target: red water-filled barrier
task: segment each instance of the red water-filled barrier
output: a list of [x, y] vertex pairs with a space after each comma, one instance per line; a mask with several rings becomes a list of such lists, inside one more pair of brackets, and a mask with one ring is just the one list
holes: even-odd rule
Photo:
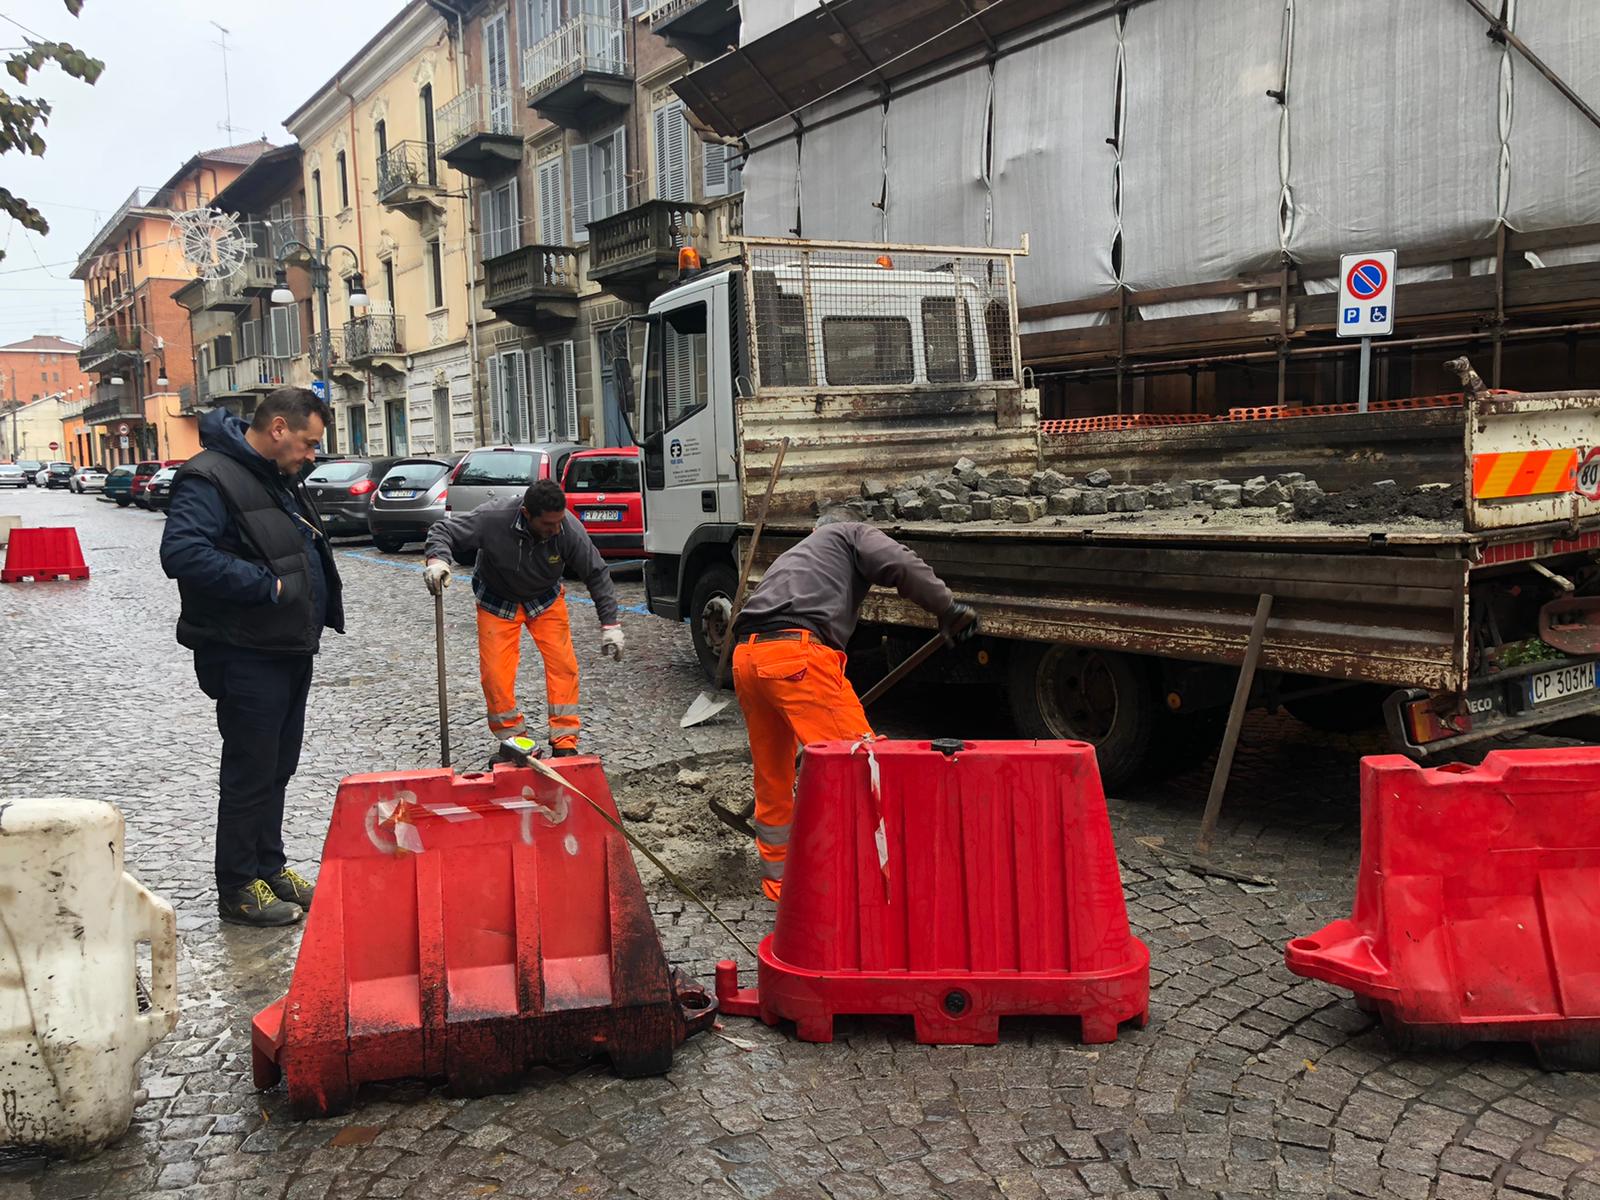
[[793, 1022], [802, 1041], [832, 1041], [835, 1016], [910, 1015], [919, 1043], [994, 1044], [1003, 1016], [1079, 1017], [1084, 1042], [1114, 1042], [1120, 1023], [1148, 1019], [1149, 952], [1131, 933], [1093, 748], [1075, 742], [912, 742], [826, 743], [806, 746], [775, 931], [759, 946], [758, 988], [740, 991], [735, 963], [718, 965], [717, 995], [723, 1012]]
[[71, 527], [19, 527], [12, 530], [6, 549], [5, 565], [0, 571], [0, 582], [10, 583], [30, 579], [37, 581], [52, 580], [63, 577], [72, 580], [88, 579], [90, 572], [83, 555], [75, 529]]
[[[254, 1082], [266, 1089], [283, 1077], [296, 1116], [321, 1116], [348, 1110], [359, 1083], [408, 1077], [442, 1078], [460, 1095], [511, 1089], [529, 1068], [604, 1054], [623, 1077], [665, 1073], [678, 1044], [713, 1021], [716, 1007], [705, 991], [669, 969], [626, 840], [579, 795], [530, 769], [501, 766], [491, 774], [456, 776], [446, 770], [355, 776], [342, 781], [335, 800], [315, 895], [287, 996], [254, 1018]], [[553, 764], [566, 781], [617, 817], [599, 760], [576, 756]]]
[[1492, 751], [1478, 768], [1454, 764], [1428, 770], [1397, 756], [1368, 758], [1361, 764], [1362, 840], [1360, 871], [1352, 916], [1287, 944], [1286, 964], [1295, 973], [1351, 989], [1403, 1047], [1450, 1047], [1470, 1041], [1529, 1041], [1545, 1066], [1600, 1068], [1600, 749]]

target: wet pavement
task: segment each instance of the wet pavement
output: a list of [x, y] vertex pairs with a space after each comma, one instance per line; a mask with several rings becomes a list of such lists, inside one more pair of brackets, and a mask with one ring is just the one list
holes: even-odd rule
[[[62, 792], [113, 799], [127, 816], [129, 869], [178, 909], [182, 1014], [177, 1031], [143, 1062], [146, 1099], [124, 1141], [86, 1164], [15, 1163], [0, 1178], [0, 1200], [181, 1194], [203, 1200], [345, 1197], [628, 1196], [658, 1198], [1218, 1196], [1600, 1197], [1600, 1079], [1541, 1072], [1523, 1047], [1476, 1047], [1460, 1053], [1399, 1054], [1345, 993], [1291, 976], [1282, 965], [1283, 942], [1348, 913], [1358, 849], [1356, 761], [1375, 742], [1317, 734], [1283, 717], [1249, 723], [1220, 833], [1220, 857], [1277, 881], [1265, 890], [1188, 874], [1177, 857], [1194, 839], [1210, 764], [1110, 802], [1131, 919], [1153, 953], [1151, 1024], [1101, 1048], [1076, 1045], [1069, 1023], [1017, 1022], [994, 1048], [919, 1047], [891, 1022], [841, 1022], [833, 1045], [799, 1044], [788, 1032], [737, 1019], [684, 1045], [666, 1078], [621, 1082], [602, 1066], [536, 1073], [513, 1095], [462, 1101], [418, 1082], [367, 1088], [349, 1116], [307, 1123], [291, 1120], [281, 1090], [259, 1094], [250, 1085], [249, 1018], [288, 985], [300, 931], [258, 932], [218, 924], [209, 879], [218, 744], [213, 714], [172, 634], [178, 598], [156, 562], [162, 517], [66, 494], [29, 491], [0, 501], [30, 524], [76, 524], [94, 576], [89, 581], [0, 588], [0, 657], [13, 681], [0, 703], [6, 762], [0, 799]], [[422, 587], [420, 558], [341, 543], [351, 633], [326, 639], [313, 687], [304, 758], [289, 797], [290, 857], [313, 870], [337, 781], [346, 773], [437, 765], [432, 605]], [[615, 777], [735, 754], [744, 742], [735, 714], [686, 732], [677, 719], [703, 685], [685, 630], [647, 615], [637, 579], [622, 584], [628, 653], [620, 666], [601, 659], [592, 607], [573, 604], [584, 691], [585, 741]], [[481, 721], [470, 590], [462, 580], [448, 594], [449, 689], [458, 761], [475, 766], [492, 749]], [[649, 892], [670, 960], [706, 981], [735, 944], [699, 909], [655, 882]], [[913, 690], [881, 718], [890, 733], [950, 734], [950, 709]], [[771, 927], [766, 903], [714, 887], [716, 911], [752, 943]], [[532, 718], [543, 690], [530, 647], [520, 690]]]

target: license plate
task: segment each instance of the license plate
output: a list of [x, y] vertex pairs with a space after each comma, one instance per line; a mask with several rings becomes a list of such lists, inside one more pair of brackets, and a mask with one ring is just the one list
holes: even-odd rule
[[1594, 690], [1596, 685], [1596, 663], [1589, 662], [1531, 675], [1526, 684], [1528, 702], [1534, 705], [1561, 700], [1584, 692]]
[[620, 522], [623, 517], [623, 511], [614, 509], [584, 509], [581, 513], [583, 519], [587, 521], [608, 522]]
[[415, 498], [418, 494], [416, 490], [392, 490], [384, 493], [384, 498], [390, 500], [410, 500]]

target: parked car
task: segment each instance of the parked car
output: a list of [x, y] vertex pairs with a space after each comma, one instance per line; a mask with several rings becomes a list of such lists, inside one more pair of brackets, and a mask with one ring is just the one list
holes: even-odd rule
[[477, 448], [467, 453], [457, 465], [450, 478], [446, 500], [446, 511], [450, 513], [469, 512], [484, 503], [507, 501], [520, 496], [528, 486], [540, 479], [560, 480], [568, 458], [582, 447], [574, 443], [519, 444]]
[[22, 466], [17, 463], [0, 463], [0, 486], [21, 489], [26, 488], [28, 482], [27, 475]]
[[569, 509], [581, 522], [604, 558], [629, 559], [643, 557], [644, 525], [639, 451], [637, 447], [578, 450], [569, 457], [561, 480]]
[[164, 461], [150, 460], [136, 464], [133, 483], [130, 488], [130, 498], [142, 508], [150, 509], [145, 493], [151, 478], [163, 468], [181, 466], [184, 460], [168, 460]]
[[398, 460], [392, 457], [379, 458], [348, 458], [318, 464], [307, 477], [305, 483], [329, 536], [368, 535], [368, 514], [378, 482]]
[[99, 467], [86, 466], [75, 469], [69, 482], [69, 490], [79, 494], [103, 491], [107, 476], [106, 472]]
[[73, 466], [70, 462], [56, 461], [48, 464], [43, 473], [44, 477], [43, 484], [48, 489], [69, 488], [73, 473]]
[[167, 511], [170, 505], [172, 482], [178, 468], [169, 466], [163, 468], [150, 477], [143, 493], [144, 507], [154, 511]]
[[127, 507], [132, 500], [131, 491], [137, 468], [132, 463], [116, 466], [109, 474], [102, 489], [105, 498], [113, 500], [120, 507]]
[[450, 472], [463, 456], [451, 454], [434, 457], [415, 457], [398, 460], [382, 477], [372, 498], [368, 514], [368, 526], [377, 549], [386, 553], [398, 553], [409, 542], [424, 540], [429, 526], [446, 516], [446, 498]]
[[37, 460], [19, 460], [16, 465], [22, 469], [25, 478], [24, 486], [36, 484], [38, 472], [45, 467], [43, 463]]

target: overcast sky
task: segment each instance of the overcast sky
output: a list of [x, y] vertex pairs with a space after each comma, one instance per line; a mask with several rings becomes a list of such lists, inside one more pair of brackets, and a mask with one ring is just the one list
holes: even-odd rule
[[[92, 88], [50, 66], [23, 90], [5, 76], [5, 89], [45, 99], [55, 108], [43, 135], [49, 146], [41, 159], [13, 152], [0, 156], [0, 182], [43, 212], [52, 229], [43, 237], [0, 215], [0, 345], [44, 332], [82, 340], [82, 285], [69, 277], [73, 262], [95, 232], [136, 186], [163, 184], [195, 151], [265, 137], [279, 145], [290, 140], [281, 122], [318, 88], [401, 8], [404, 0], [271, 0], [267, 3], [223, 3], [216, 0], [86, 0], [81, 17], [73, 19], [60, 0], [0, 0], [0, 48], [21, 47], [28, 32], [70, 43], [105, 63], [104, 73]], [[227, 62], [233, 133], [218, 127], [225, 121], [221, 35], [212, 20], [227, 26]]]

